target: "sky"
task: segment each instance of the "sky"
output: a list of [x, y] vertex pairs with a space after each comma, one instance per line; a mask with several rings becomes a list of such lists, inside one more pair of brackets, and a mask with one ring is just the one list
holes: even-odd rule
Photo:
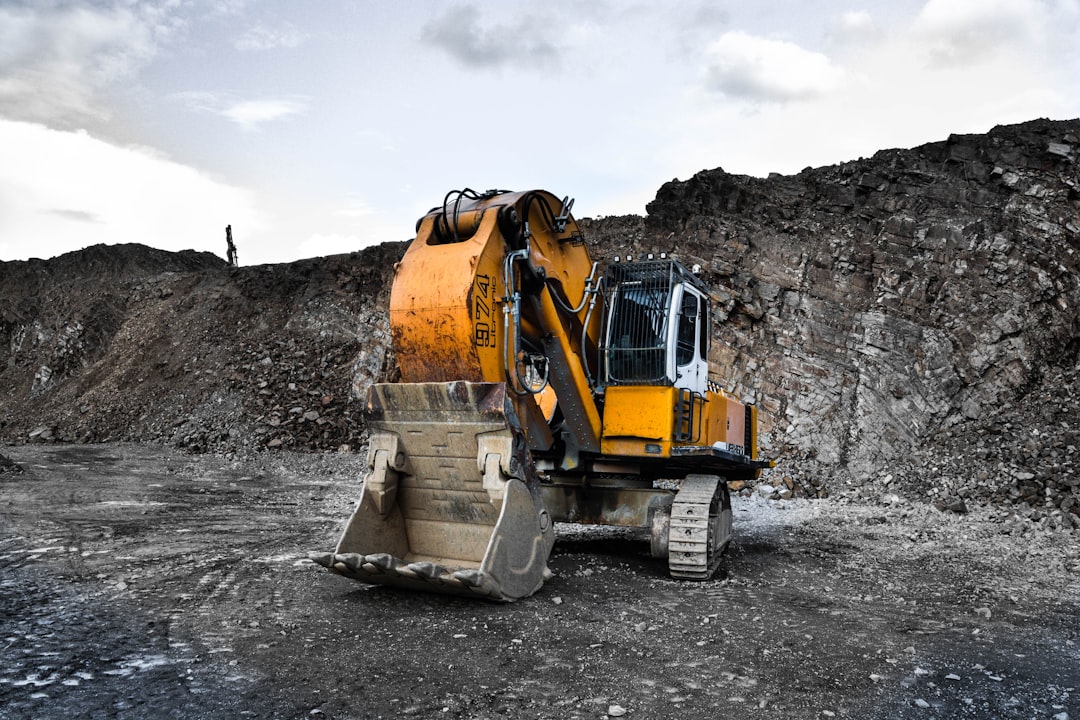
[[642, 213], [662, 183], [707, 169], [762, 176], [845, 162], [888, 148], [907, 147], [1041, 117], [1080, 118], [1080, 0], [653, 0], [504, 0], [499, 2], [326, 0], [0, 0], [0, 261], [46, 258], [97, 244], [137, 242], [168, 250], [195, 249], [225, 256], [225, 226], [231, 225], [241, 266], [355, 251], [369, 245], [412, 238], [417, 219], [453, 189], [541, 189], [573, 197], [579, 218]]

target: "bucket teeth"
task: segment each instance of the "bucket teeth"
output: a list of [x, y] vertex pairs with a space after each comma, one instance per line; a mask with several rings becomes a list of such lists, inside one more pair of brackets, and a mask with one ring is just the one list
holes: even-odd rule
[[430, 581], [438, 580], [441, 576], [450, 572], [440, 565], [430, 562], [415, 562], [398, 569], [399, 573], [406, 576], [410, 576], [419, 579]]
[[466, 586], [471, 588], [480, 586], [487, 574], [475, 569], [456, 571], [453, 576], [460, 581]]
[[387, 576], [420, 581], [440, 586], [447, 592], [477, 596], [500, 600], [506, 600], [497, 581], [487, 572], [473, 568], [455, 571], [437, 563], [426, 561], [407, 563], [387, 553], [378, 553], [367, 555], [356, 553], [311, 553], [309, 559], [342, 575], [362, 580], [372, 576]]
[[458, 580], [474, 593], [478, 595], [482, 595], [494, 597], [501, 597], [501, 592], [496, 582], [488, 573], [475, 569], [467, 569], [453, 573], [453, 577]]
[[397, 559], [391, 555], [386, 553], [369, 554], [365, 558], [365, 565], [370, 564], [378, 571], [388, 573], [393, 572], [398, 569], [399, 564]]

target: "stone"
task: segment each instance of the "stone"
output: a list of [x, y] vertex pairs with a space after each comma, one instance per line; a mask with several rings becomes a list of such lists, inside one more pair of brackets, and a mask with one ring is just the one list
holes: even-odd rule
[[957, 514], [966, 514], [968, 511], [967, 505], [962, 498], [955, 498], [947, 504], [946, 509]]
[[969, 398], [961, 405], [961, 411], [967, 419], [976, 420], [982, 416], [982, 408], [979, 402], [973, 398]]
[[23, 468], [18, 464], [3, 454], [0, 454], [0, 474], [7, 473], [15, 474], [23, 472]]
[[28, 435], [29, 440], [33, 442], [48, 442], [54, 439], [54, 432], [52, 428], [41, 426], [29, 432]]
[[1047, 152], [1060, 157], [1068, 158], [1072, 156], [1073, 152], [1073, 148], [1069, 145], [1064, 143], [1050, 142], [1047, 147]]

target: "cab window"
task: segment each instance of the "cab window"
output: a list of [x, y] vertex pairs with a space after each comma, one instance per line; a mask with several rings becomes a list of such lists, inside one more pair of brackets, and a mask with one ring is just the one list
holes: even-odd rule
[[684, 290], [680, 310], [680, 314], [677, 337], [676, 356], [676, 364], [680, 366], [690, 363], [695, 358], [695, 343], [698, 332], [698, 306], [699, 302], [697, 296]]

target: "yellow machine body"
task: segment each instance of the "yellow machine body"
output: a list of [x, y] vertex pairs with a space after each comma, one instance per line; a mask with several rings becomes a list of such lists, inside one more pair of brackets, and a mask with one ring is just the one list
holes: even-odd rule
[[[707, 288], [673, 261], [612, 272], [602, 279], [570, 210], [573, 202], [544, 191], [473, 193], [452, 193], [417, 223], [417, 235], [395, 270], [390, 306], [392, 342], [401, 382], [373, 385], [368, 396], [369, 470], [358, 505], [333, 552], [312, 557], [333, 571], [364, 582], [433, 590], [507, 601], [535, 593], [549, 573], [545, 562], [554, 542], [554, 521], [620, 524], [649, 529], [654, 556], [666, 557], [673, 577], [709, 578], [731, 536], [731, 512], [725, 478], [756, 476], [769, 462], [758, 459], [755, 411], [704, 379], [710, 331]], [[657, 481], [676, 481], [680, 488], [661, 487]]]
[[681, 415], [673, 409], [680, 407], [679, 388], [664, 386], [613, 386], [606, 390], [601, 453], [608, 456], [643, 457], [657, 456], [667, 458], [672, 455], [673, 448], [722, 444], [723, 449], [744, 448], [747, 438], [747, 406], [721, 391], [707, 391], [704, 397], [695, 400], [688, 409], [693, 414], [688, 419], [699, 432], [684, 440], [679, 440]]

